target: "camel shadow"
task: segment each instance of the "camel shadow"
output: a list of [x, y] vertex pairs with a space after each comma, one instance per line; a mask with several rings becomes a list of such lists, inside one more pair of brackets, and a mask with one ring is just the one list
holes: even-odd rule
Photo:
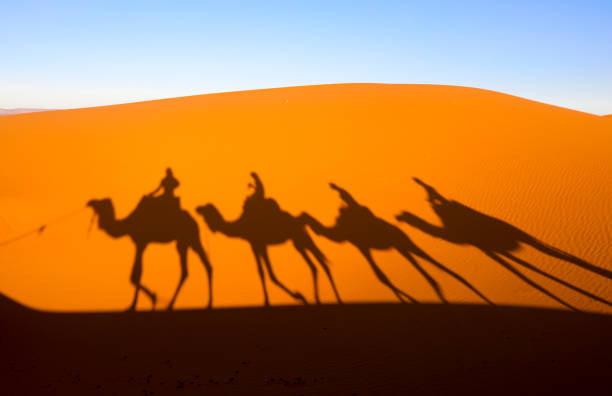
[[612, 272], [594, 265], [539, 240], [509, 223], [477, 211], [456, 201], [448, 200], [435, 189], [417, 178], [413, 180], [425, 189], [428, 195], [427, 199], [431, 206], [442, 222], [442, 226], [433, 225], [411, 213], [406, 211], [396, 216], [397, 220], [404, 222], [434, 237], [456, 244], [473, 246], [479, 249], [486, 255], [529, 285], [566, 307], [577, 311], [578, 309], [534, 281], [519, 271], [510, 261], [558, 283], [582, 295], [604, 304], [611, 306], [611, 302], [557, 277], [516, 256], [511, 253], [519, 250], [522, 244], [528, 245], [547, 255], [578, 266], [584, 269], [608, 279], [612, 279]]
[[278, 279], [273, 270], [267, 251], [268, 246], [281, 244], [290, 241], [311, 270], [314, 287], [314, 293], [316, 304], [320, 303], [318, 284], [318, 272], [317, 267], [309, 255], [311, 254], [327, 276], [334, 292], [338, 302], [342, 303], [325, 256], [309, 235], [303, 222], [282, 210], [274, 199], [265, 197], [264, 187], [258, 175], [252, 172], [254, 184], [250, 185], [254, 190], [253, 194], [246, 198], [241, 216], [235, 221], [226, 221], [216, 207], [210, 203], [199, 207], [195, 210], [202, 216], [212, 232], [220, 232], [229, 237], [246, 240], [250, 245], [254, 255], [264, 295], [264, 304], [269, 307], [269, 300], [265, 277], [265, 270], [273, 283], [297, 301], [307, 305], [306, 300], [300, 292], [292, 291]]
[[471, 290], [485, 301], [492, 304], [492, 302], [460, 275], [445, 266], [433, 258], [420, 248], [399, 228], [374, 215], [370, 209], [360, 204], [345, 190], [330, 182], [330, 187], [338, 192], [345, 205], [341, 207], [335, 224], [331, 227], [327, 227], [307, 213], [300, 214], [300, 218], [317, 234], [336, 242], [343, 242], [347, 241], [356, 247], [366, 259], [380, 282], [390, 289], [402, 303], [409, 301], [417, 304], [417, 300], [393, 284], [376, 263], [372, 256], [371, 250], [384, 250], [395, 249], [413, 265], [432, 287], [442, 302], [447, 303], [442, 289], [438, 283], [419, 263], [413, 256], [417, 256], [450, 275]]
[[188, 275], [187, 253], [190, 248], [198, 255], [207, 272], [208, 278], [208, 308], [212, 307], [213, 296], [212, 287], [212, 267], [200, 241], [199, 229], [196, 220], [186, 211], [181, 209], [178, 197], [174, 197], [171, 193], [178, 185], [178, 181], [168, 182], [168, 176], [162, 183], [162, 187], [166, 187], [166, 192], [157, 198], [152, 195], [156, 192], [144, 196], [136, 207], [126, 218], [118, 220], [115, 215], [115, 210], [111, 199], [90, 200], [87, 205], [93, 209], [98, 218], [98, 227], [114, 239], [129, 235], [136, 248], [134, 263], [130, 279], [135, 288], [133, 300], [128, 310], [133, 311], [136, 307], [140, 290], [148, 296], [154, 310], [157, 299], [157, 295], [141, 282], [144, 251], [149, 243], [165, 243], [176, 242], [176, 247], [179, 255], [181, 270], [179, 282], [167, 309], [171, 310]]

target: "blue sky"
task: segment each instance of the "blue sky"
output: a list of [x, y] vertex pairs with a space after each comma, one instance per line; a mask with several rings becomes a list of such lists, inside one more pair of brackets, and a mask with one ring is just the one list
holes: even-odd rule
[[63, 108], [101, 105], [214, 92], [324, 83], [361, 82], [448, 84], [485, 88], [597, 114], [612, 114], [612, 1], [539, 1], [535, 0], [479, 1], [358, 1], [265, 1], [153, 1], [58, 1], [1, 0], [0, 5], [0, 108], [29, 107]]

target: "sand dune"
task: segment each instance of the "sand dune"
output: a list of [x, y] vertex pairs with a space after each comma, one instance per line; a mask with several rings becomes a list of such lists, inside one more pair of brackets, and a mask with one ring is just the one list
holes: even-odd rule
[[[342, 202], [337, 192], [327, 185], [334, 181], [382, 220], [404, 232], [419, 248], [466, 280], [496, 304], [562, 307], [560, 303], [536, 288], [534, 282], [577, 309], [611, 313], [612, 281], [588, 268], [612, 269], [612, 182], [612, 137], [609, 119], [486, 90], [451, 86], [415, 85], [341, 84], [224, 93], [93, 108], [36, 113], [0, 119], [0, 142], [4, 153], [0, 160], [0, 240], [8, 240], [51, 221], [45, 230], [0, 247], [0, 290], [34, 308], [55, 311], [124, 309], [130, 303], [133, 290], [129, 280], [135, 248], [127, 238], [116, 240], [97, 230], [88, 233], [91, 211], [83, 205], [92, 198], [112, 197], [119, 219], [130, 213], [142, 196], [156, 187], [170, 165], [181, 184], [178, 190], [182, 205], [197, 220], [215, 271], [214, 288], [215, 306], [262, 305], [263, 299], [254, 259], [246, 242], [210, 232], [194, 208], [212, 201], [228, 220], [239, 217], [252, 170], [259, 172], [269, 196], [275, 198], [283, 209], [296, 216], [305, 210], [326, 225], [332, 225]], [[427, 200], [427, 191], [412, 180], [417, 176], [447, 200], [506, 225], [493, 229], [497, 257], [510, 264], [509, 269], [482, 251], [474, 237], [464, 244], [428, 233], [425, 229], [395, 219], [404, 210], [428, 223], [440, 226], [444, 223]], [[336, 243], [310, 232], [316, 244], [328, 258], [341, 296], [347, 302], [395, 302], [395, 296], [374, 274], [363, 256], [349, 243]], [[178, 256], [173, 245], [150, 246], [144, 256], [144, 283], [158, 293], [161, 308], [170, 300], [179, 276]], [[423, 302], [440, 302], [436, 292], [414, 266], [396, 251], [374, 251], [374, 259], [396, 286]], [[313, 287], [308, 268], [291, 244], [270, 248], [271, 261], [280, 280], [313, 302]], [[207, 303], [206, 276], [195, 255], [189, 255], [190, 274], [177, 301], [177, 308], [202, 307]], [[438, 281], [448, 301], [482, 303], [482, 299], [452, 276], [420, 258], [417, 262]], [[591, 268], [520, 241], [522, 249], [507, 251], [502, 248], [515, 242], [509, 231], [514, 228], [549, 247], [569, 253]], [[294, 303], [291, 298], [270, 283], [272, 304]], [[320, 275], [321, 295], [325, 301], [335, 301], [327, 279]], [[463, 230], [478, 239], [477, 230]], [[140, 309], [150, 308], [143, 297]], [[510, 254], [522, 262], [513, 261], [504, 254]]]

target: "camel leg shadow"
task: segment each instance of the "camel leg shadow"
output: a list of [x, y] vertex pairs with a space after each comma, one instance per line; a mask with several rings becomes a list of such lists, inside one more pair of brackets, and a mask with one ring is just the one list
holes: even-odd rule
[[531, 270], [568, 288], [578, 293], [609, 306], [612, 306], [612, 302], [611, 302], [593, 294], [581, 288], [563, 280], [555, 276], [544, 271], [525, 261], [507, 252], [500, 253], [509, 259], [514, 261], [520, 265]]
[[303, 248], [296, 247], [297, 250], [303, 258], [309, 267], [310, 268], [313, 280], [314, 291], [314, 295], [316, 304], [320, 304], [320, 300], [318, 286], [318, 271], [316, 267], [312, 261]]
[[309, 257], [308, 252], [310, 252], [324, 271], [329, 281], [337, 301], [340, 305], [342, 302], [334, 280], [328, 265], [326, 257], [314, 243], [310, 237], [308, 236], [306, 240], [298, 244], [294, 242], [294, 246], [307, 263], [312, 271], [315, 291], [315, 298], [318, 305], [320, 303], [317, 280], [317, 269], [311, 258]]
[[406, 299], [413, 303], [419, 303], [416, 299], [406, 293], [394, 285], [388, 278], [375, 262], [369, 250], [364, 248], [358, 248], [362, 254], [366, 259], [370, 265], [379, 280], [393, 292], [396, 296], [402, 303], [406, 303]]
[[523, 235], [522, 242], [552, 257], [571, 263], [591, 272], [606, 278], [608, 279], [612, 279], [612, 271], [598, 267], [575, 256], [545, 243], [525, 233]]
[[152, 310], [156, 310], [155, 309], [157, 298], [156, 294], [151, 291], [141, 283], [142, 271], [142, 260], [144, 252], [146, 245], [137, 244], [135, 258], [132, 271], [131, 277], [130, 279], [135, 288], [133, 300], [130, 306], [126, 311], [135, 311], [137, 305], [139, 293], [142, 290], [150, 299], [152, 303]]
[[261, 259], [262, 254], [260, 249], [252, 245], [253, 253], [256, 261], [258, 273], [262, 286], [264, 297], [264, 306], [268, 307], [270, 306], [268, 294], [267, 287], [265, 279], [265, 275], [262, 262], [262, 257]]
[[438, 282], [424, 269], [410, 253], [408, 249], [401, 249], [397, 249], [399, 253], [407, 259], [419, 272], [427, 281], [432, 287], [443, 304], [449, 304]]
[[559, 297], [549, 291], [535, 282], [530, 279], [526, 276], [520, 272], [513, 266], [508, 262], [504, 260], [498, 256], [494, 253], [489, 251], [483, 250], [484, 254], [500, 264], [511, 272], [526, 283], [528, 284], [562, 305], [576, 312], [581, 312], [579, 310]]
[[330, 283], [338, 304], [342, 304], [343, 302], [340, 296], [328, 265], [325, 261], [318, 259], [318, 261], [322, 268], [323, 268]]
[[264, 247], [262, 252], [262, 256], [265, 267], [272, 282], [275, 284], [289, 295], [296, 300], [301, 302], [305, 305], [309, 304], [300, 292], [293, 292], [286, 287], [276, 276], [272, 268], [267, 251]]
[[179, 282], [177, 286], [169, 304], [166, 310], [172, 310], [179, 293], [188, 275], [187, 251], [188, 247], [186, 244], [177, 244], [177, 250], [179, 255], [180, 261], [180, 266], [181, 272]]
[[211, 264], [206, 253], [202, 246], [199, 240], [192, 245], [192, 249], [196, 252], [205, 268], [207, 274], [208, 284], [208, 304], [207, 308], [212, 310], [213, 302], [213, 269]]
[[[439, 269], [448, 274], [454, 278], [468, 288], [486, 302], [491, 305], [495, 305], [496, 304], [489, 299], [474, 286], [468, 281], [463, 277], [454, 271], [439, 262], [432, 257], [424, 251], [415, 245], [413, 245], [411, 251], [416, 255], [427, 261]], [[410, 254], [407, 250], [405, 254]]]

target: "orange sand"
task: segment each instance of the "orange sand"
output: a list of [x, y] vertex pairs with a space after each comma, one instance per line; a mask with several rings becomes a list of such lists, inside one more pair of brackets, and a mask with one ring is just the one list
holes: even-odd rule
[[[427, 202], [424, 190], [410, 179], [417, 175], [448, 198], [505, 221], [554, 246], [601, 267], [612, 269], [612, 161], [612, 124], [605, 118], [480, 89], [429, 85], [346, 84], [299, 87], [215, 94], [103, 107], [24, 114], [0, 118], [0, 169], [0, 240], [7, 239], [84, 206], [90, 198], [112, 197], [119, 219], [130, 213], [142, 196], [155, 188], [169, 165], [182, 184], [177, 191], [183, 205], [199, 222], [203, 241], [215, 269], [215, 306], [260, 305], [263, 296], [248, 243], [210, 232], [193, 208], [212, 201], [230, 221], [238, 216], [248, 191], [249, 171], [257, 171], [263, 179], [267, 194], [293, 215], [306, 211], [331, 226], [341, 202], [327, 182], [334, 181], [379, 216], [403, 229], [417, 245], [473, 283], [496, 303], [558, 307], [557, 303], [521, 281], [473, 247], [438, 240], [394, 219], [396, 214], [406, 209], [433, 223], [440, 224]], [[0, 291], [33, 307], [52, 311], [124, 309], [130, 303], [133, 289], [129, 282], [134, 249], [128, 237], [116, 240], [97, 230], [86, 237], [91, 211], [84, 210], [50, 227], [40, 236], [33, 235], [0, 248]], [[336, 244], [315, 235], [316, 244], [327, 254], [341, 295], [347, 301], [395, 301], [392, 293], [378, 282], [362, 256], [350, 244]], [[173, 245], [151, 245], [145, 254], [143, 282], [159, 293], [161, 304], [168, 301], [179, 278], [178, 258]], [[612, 299], [612, 282], [530, 248], [519, 251], [516, 255], [546, 271], [604, 298]], [[437, 301], [434, 293], [417, 271], [396, 252], [376, 252], [374, 258], [396, 284], [423, 301]], [[278, 276], [293, 289], [299, 289], [312, 301], [312, 286], [307, 266], [289, 244], [269, 249]], [[190, 254], [190, 275], [177, 302], [177, 307], [201, 307], [206, 303], [205, 274], [195, 255]], [[610, 313], [612, 309], [526, 270], [521, 272], [582, 309]], [[424, 266], [440, 282], [451, 302], [479, 302], [476, 296], [453, 279], [423, 262]], [[271, 299], [274, 304], [293, 302], [271, 284]], [[321, 276], [321, 291], [325, 301], [333, 301], [329, 283]], [[148, 309], [148, 301], [141, 297], [141, 309]]]

